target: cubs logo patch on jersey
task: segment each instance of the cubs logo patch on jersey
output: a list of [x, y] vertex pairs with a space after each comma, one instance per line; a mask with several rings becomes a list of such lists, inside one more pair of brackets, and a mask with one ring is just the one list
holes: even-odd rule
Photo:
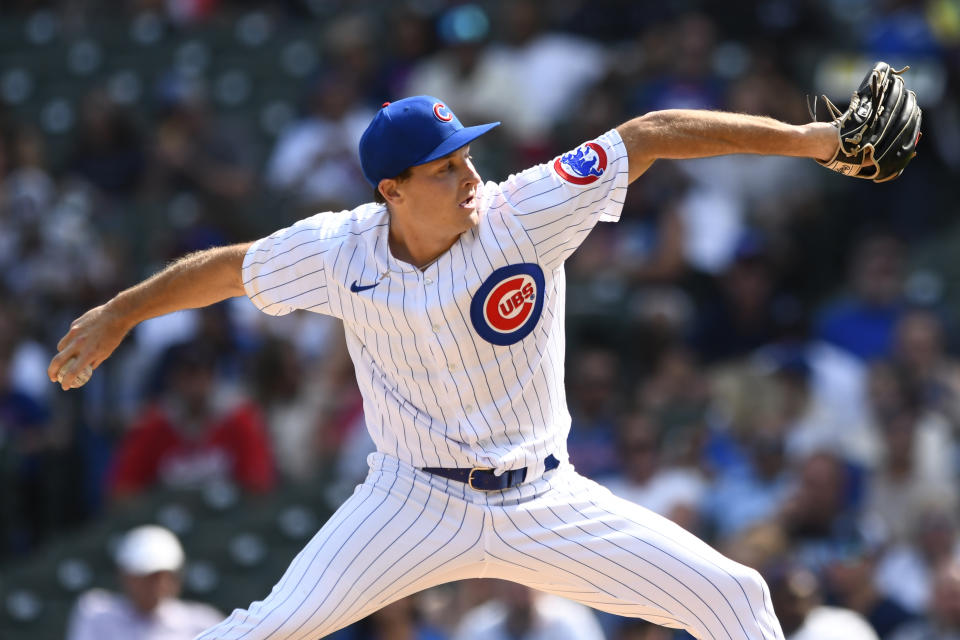
[[520, 341], [532, 332], [541, 315], [544, 302], [544, 273], [538, 265], [531, 263], [520, 263], [499, 268], [488, 277], [473, 296], [470, 311], [472, 324], [479, 335], [488, 342], [501, 346], [511, 345]]
[[595, 182], [603, 176], [608, 164], [607, 155], [603, 147], [595, 142], [588, 142], [554, 160], [553, 167], [557, 174], [566, 181], [576, 185], [587, 185]]

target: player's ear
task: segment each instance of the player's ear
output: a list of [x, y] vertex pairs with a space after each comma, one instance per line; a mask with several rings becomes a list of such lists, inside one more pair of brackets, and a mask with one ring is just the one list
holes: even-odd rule
[[378, 186], [378, 190], [388, 204], [398, 202], [402, 197], [398, 189], [400, 183], [395, 179], [382, 179]]

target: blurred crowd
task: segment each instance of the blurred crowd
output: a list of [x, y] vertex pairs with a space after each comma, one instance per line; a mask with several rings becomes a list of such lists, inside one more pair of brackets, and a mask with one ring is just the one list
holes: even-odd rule
[[[803, 95], [822, 91], [840, 105], [876, 58], [913, 67], [906, 77], [925, 112], [920, 156], [897, 182], [883, 186], [847, 180], [804, 160], [742, 156], [656, 164], [630, 189], [620, 224], [598, 226], [569, 262], [567, 392], [573, 423], [569, 447], [573, 465], [619, 494], [678, 522], [767, 577], [787, 638], [942, 640], [960, 638], [960, 366], [955, 295], [943, 273], [914, 267], [917, 251], [950, 232], [958, 206], [954, 181], [960, 166], [960, 5], [950, 0], [759, 0], [739, 3], [586, 1], [386, 2], [129, 0], [118, 13], [112, 2], [4, 2], [0, 20], [36, 26], [39, 15], [65, 41], [94, 31], [106, 3], [121, 24], [155, 24], [165, 40], [198, 39], [230, 23], [279, 41], [298, 28], [317, 34], [302, 78], [276, 78], [271, 86], [295, 96], [294, 107], [251, 114], [223, 107], [224, 82], [213, 83], [189, 56], [177, 56], [130, 101], [115, 83], [90, 77], [68, 135], [24, 112], [12, 98], [10, 68], [34, 64], [13, 50], [0, 55], [0, 441], [0, 567], [158, 487], [190, 487], [225, 478], [251, 494], [267, 494], [292, 484], [324, 482], [334, 506], [363, 478], [370, 443], [340, 324], [331, 318], [301, 313], [268, 319], [243, 298], [142, 323], [82, 389], [65, 393], [49, 383], [45, 367], [71, 320], [188, 251], [257, 238], [312, 212], [350, 208], [371, 198], [355, 152], [360, 135], [381, 102], [419, 93], [441, 96], [465, 123], [503, 121], [473, 149], [482, 178], [493, 181], [555, 156], [637, 114], [664, 108], [711, 108], [769, 115], [793, 123], [809, 121]], [[343, 638], [671, 638], [666, 629], [578, 610], [495, 582], [436, 590], [390, 607], [343, 633]]]

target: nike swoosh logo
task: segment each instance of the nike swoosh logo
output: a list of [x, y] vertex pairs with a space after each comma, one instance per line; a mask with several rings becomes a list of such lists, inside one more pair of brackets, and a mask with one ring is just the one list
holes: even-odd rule
[[359, 285], [355, 279], [350, 287], [351, 292], [357, 293], [363, 291], [374, 288], [381, 283], [379, 281], [373, 284], [367, 285]]

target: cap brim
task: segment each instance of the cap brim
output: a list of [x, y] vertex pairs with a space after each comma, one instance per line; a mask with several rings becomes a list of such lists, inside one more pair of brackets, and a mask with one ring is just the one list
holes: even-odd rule
[[442, 157], [468, 144], [480, 136], [501, 124], [499, 121], [497, 122], [463, 128], [457, 131], [445, 140], [425, 157], [411, 166], [415, 166], [427, 163]]

